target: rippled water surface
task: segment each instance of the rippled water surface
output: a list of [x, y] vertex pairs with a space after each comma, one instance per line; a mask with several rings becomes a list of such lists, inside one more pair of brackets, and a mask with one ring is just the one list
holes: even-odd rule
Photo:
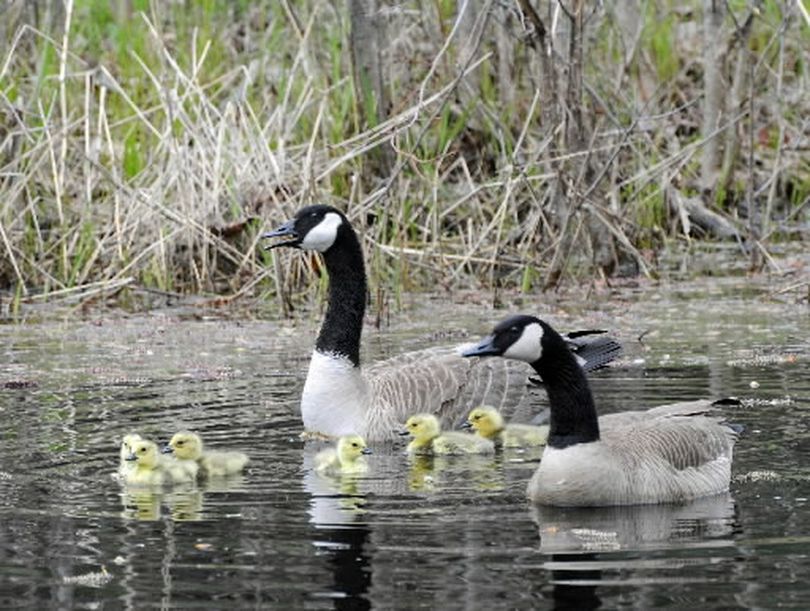
[[[530, 507], [523, 493], [538, 456], [518, 454], [473, 461], [407, 461], [400, 446], [375, 445], [367, 476], [334, 480], [314, 475], [309, 468], [315, 445], [301, 442], [296, 410], [315, 330], [311, 323], [190, 319], [175, 314], [0, 326], [0, 607], [55, 608], [241, 607], [266, 608], [617, 608], [807, 607], [810, 596], [810, 313], [807, 306], [783, 301], [769, 289], [725, 282], [717, 288], [626, 290], [569, 304], [520, 306], [566, 328], [588, 326], [613, 328], [628, 349], [621, 364], [593, 376], [593, 388], [601, 413], [708, 396], [736, 395], [745, 401], [728, 416], [749, 429], [737, 445], [731, 494], [686, 505], [577, 510]], [[198, 430], [210, 446], [244, 450], [253, 459], [244, 477], [159, 493], [124, 489], [113, 478], [121, 435], [133, 430], [162, 441], [180, 427]], [[477, 336], [507, 311], [414, 296], [426, 303], [392, 316], [389, 328], [365, 331], [365, 359], [371, 360], [401, 351], [461, 340], [464, 329]]]

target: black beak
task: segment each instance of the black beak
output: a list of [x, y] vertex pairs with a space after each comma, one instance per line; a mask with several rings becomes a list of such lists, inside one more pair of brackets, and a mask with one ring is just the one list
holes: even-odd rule
[[130, 453], [125, 459], [125, 460], [130, 461], [135, 461], [137, 460], [137, 456], [133, 453]]
[[289, 239], [273, 243], [265, 247], [265, 250], [269, 250], [274, 248], [283, 246], [296, 247], [300, 244], [299, 237], [295, 229], [295, 220], [293, 219], [286, 222], [276, 229], [272, 231], [263, 234], [261, 237], [265, 239], [270, 238], [276, 238], [283, 237]]
[[500, 356], [503, 352], [494, 345], [495, 336], [488, 336], [483, 339], [477, 345], [462, 352], [461, 356], [465, 357], [480, 356]]
[[361, 453], [365, 455], [368, 455], [373, 453], [371, 449], [371, 448], [366, 447], [361, 450]]
[[171, 446], [167, 444], [162, 447], [160, 451], [164, 454], [173, 454], [174, 450]]
[[406, 429], [401, 429], [393, 431], [400, 436], [406, 436], [410, 435], [409, 431]]
[[468, 421], [464, 421], [460, 426], [461, 429], [468, 429], [472, 428], [472, 423]]

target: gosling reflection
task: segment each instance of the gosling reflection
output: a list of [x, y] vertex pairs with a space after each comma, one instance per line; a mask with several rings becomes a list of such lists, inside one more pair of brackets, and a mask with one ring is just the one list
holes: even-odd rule
[[173, 521], [198, 521], [202, 519], [203, 501], [203, 493], [195, 489], [180, 490], [176, 489], [164, 493], [162, 490], [144, 488], [128, 487], [121, 492], [122, 512], [122, 517], [129, 520], [146, 521], [156, 521], [164, 517], [164, 506]]
[[456, 488], [461, 481], [466, 482], [472, 490], [483, 492], [501, 491], [506, 487], [503, 470], [501, 466], [501, 457], [484, 455], [452, 456], [424, 455], [412, 454], [408, 456], [409, 468], [407, 476], [408, 487], [411, 492], [437, 492], [443, 489], [445, 485]]

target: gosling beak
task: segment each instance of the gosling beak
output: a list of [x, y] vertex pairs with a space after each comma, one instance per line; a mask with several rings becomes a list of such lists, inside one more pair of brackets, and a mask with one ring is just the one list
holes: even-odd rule
[[276, 238], [286, 238], [286, 239], [273, 243], [265, 247], [265, 250], [270, 250], [281, 246], [298, 247], [300, 244], [300, 240], [295, 228], [295, 220], [293, 219], [286, 222], [276, 229], [272, 231], [265, 233], [261, 236], [263, 239]]
[[409, 431], [407, 429], [401, 428], [403, 429], [396, 429], [394, 430], [395, 434], [399, 435], [400, 436], [406, 436], [410, 435]]
[[160, 451], [164, 454], [173, 454], [174, 452], [174, 448], [167, 444], [162, 447]]
[[461, 429], [468, 429], [472, 428], [472, 423], [468, 421], [464, 421], [460, 426]]
[[367, 447], [366, 447], [361, 450], [361, 454], [368, 455], [373, 453], [371, 448]]
[[482, 356], [500, 356], [503, 352], [494, 345], [495, 336], [488, 336], [483, 339], [475, 346], [464, 350], [461, 354], [462, 357]]
[[125, 460], [128, 461], [136, 461], [137, 459], [137, 455], [136, 457], [135, 453], [130, 453], [129, 455], [125, 457]]

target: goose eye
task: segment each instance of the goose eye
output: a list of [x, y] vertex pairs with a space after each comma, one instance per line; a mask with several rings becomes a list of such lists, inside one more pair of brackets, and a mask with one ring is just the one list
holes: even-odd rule
[[359, 447], [359, 444], [357, 443], [352, 443], [352, 447]]
[[142, 453], [146, 453], [146, 448], [140, 448], [139, 451], [139, 453], [144, 454]]
[[179, 446], [185, 445], [184, 444], [185, 442], [183, 441], [178, 441], [175, 443]]

